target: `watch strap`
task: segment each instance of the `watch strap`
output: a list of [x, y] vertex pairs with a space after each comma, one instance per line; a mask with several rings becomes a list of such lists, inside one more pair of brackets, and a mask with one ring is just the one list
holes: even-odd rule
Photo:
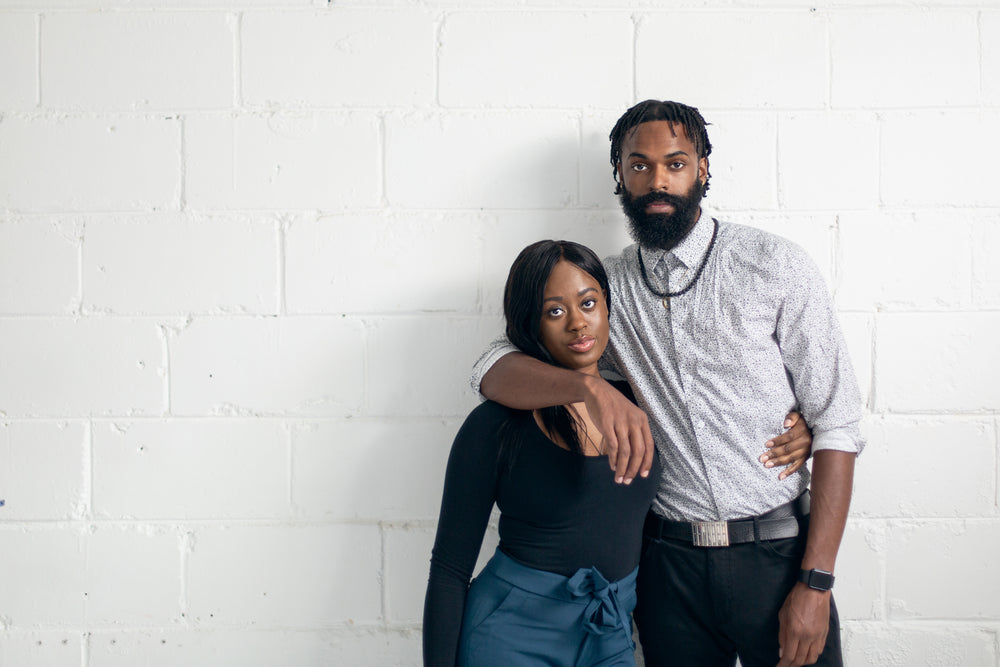
[[799, 572], [799, 581], [806, 584], [810, 588], [821, 591], [828, 591], [832, 589], [834, 584], [835, 578], [832, 573], [824, 570], [819, 569], [803, 570]]

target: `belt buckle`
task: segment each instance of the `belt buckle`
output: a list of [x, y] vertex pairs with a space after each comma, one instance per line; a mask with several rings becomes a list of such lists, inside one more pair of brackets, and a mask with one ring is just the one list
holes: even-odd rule
[[691, 523], [693, 544], [698, 547], [730, 547], [728, 525], [728, 521], [711, 521], [709, 522], [695, 522]]

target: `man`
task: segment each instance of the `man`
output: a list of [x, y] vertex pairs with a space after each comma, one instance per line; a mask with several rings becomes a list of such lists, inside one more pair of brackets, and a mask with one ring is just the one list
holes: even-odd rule
[[[795, 667], [806, 664], [842, 665], [838, 619], [830, 588], [850, 500], [855, 456], [862, 449], [860, 394], [827, 289], [807, 254], [791, 242], [749, 227], [721, 222], [701, 203], [709, 181], [710, 144], [701, 113], [683, 104], [650, 100], [629, 109], [612, 130], [611, 160], [622, 205], [637, 244], [606, 260], [611, 286], [611, 340], [605, 367], [627, 377], [648, 417], [609, 390], [600, 379], [541, 365], [498, 344], [478, 362], [473, 381], [488, 398], [522, 409], [584, 401], [604, 436], [617, 479], [626, 483], [650, 467], [652, 438], [663, 466], [658, 494], [646, 523], [636, 619], [647, 665], [729, 667], [739, 658], [743, 667]], [[810, 501], [810, 474], [805, 468], [783, 480], [776, 469], [759, 465], [758, 443], [772, 439], [786, 412], [799, 409], [813, 429], [814, 455]]]

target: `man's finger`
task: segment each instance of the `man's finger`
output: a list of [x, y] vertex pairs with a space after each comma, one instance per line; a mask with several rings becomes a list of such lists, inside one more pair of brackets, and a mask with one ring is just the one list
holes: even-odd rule
[[625, 473], [625, 479], [626, 483], [631, 483], [639, 473], [646, 456], [644, 437], [641, 429], [634, 427], [629, 432], [631, 452], [628, 467]]
[[640, 469], [640, 475], [645, 478], [649, 475], [653, 462], [653, 458], [655, 454], [655, 446], [647, 419], [642, 422], [642, 436], [644, 440], [644, 452]]
[[626, 480], [631, 481], [626, 475], [631, 454], [631, 444], [629, 441], [629, 435], [627, 431], [617, 434], [618, 446], [615, 469], [616, 478], [615, 479], [616, 483], [624, 483]]
[[612, 471], [616, 469], [618, 449], [619, 445], [618, 441], [613, 431], [609, 431], [604, 440], [604, 451], [608, 458], [609, 465]]

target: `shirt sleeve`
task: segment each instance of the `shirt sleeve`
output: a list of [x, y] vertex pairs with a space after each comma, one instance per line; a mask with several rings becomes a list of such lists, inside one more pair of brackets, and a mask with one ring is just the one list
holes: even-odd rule
[[455, 667], [467, 590], [478, 556], [496, 496], [499, 443], [497, 435], [504, 411], [493, 403], [484, 403], [473, 411], [462, 426], [454, 441], [447, 466], [437, 531], [432, 552], [423, 616], [423, 654], [425, 667]]
[[520, 350], [510, 342], [505, 335], [501, 335], [493, 340], [473, 366], [472, 374], [470, 380], [470, 384], [473, 390], [484, 400], [481, 394], [480, 388], [482, 379], [494, 364], [502, 357], [512, 352], [517, 352]]
[[776, 332], [783, 361], [789, 373], [799, 408], [813, 432], [813, 451], [830, 450], [860, 453], [865, 443], [860, 431], [862, 412], [862, 399], [856, 376], [827, 286], [815, 264], [801, 248], [790, 244], [790, 252], [775, 265], [782, 267], [785, 284], [784, 296], [779, 313]]

